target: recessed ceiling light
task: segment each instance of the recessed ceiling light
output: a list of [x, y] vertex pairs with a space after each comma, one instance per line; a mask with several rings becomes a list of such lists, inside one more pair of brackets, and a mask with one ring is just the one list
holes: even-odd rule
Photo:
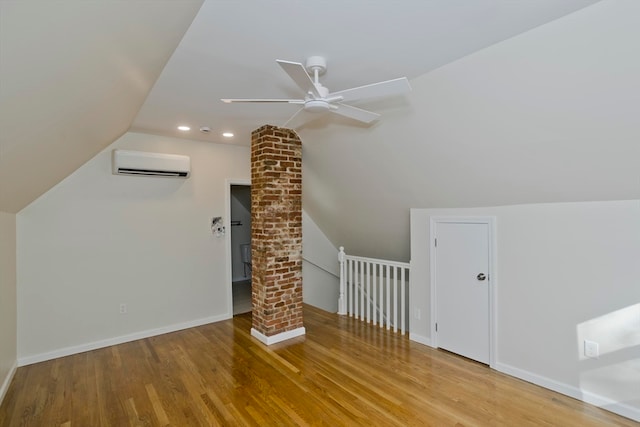
[[190, 129], [190, 127], [188, 126], [183, 125], [176, 127], [179, 129], [177, 130], [184, 131], [189, 131]]
[[222, 135], [223, 137], [230, 138], [234, 136], [235, 135], [231, 132], [223, 132]]

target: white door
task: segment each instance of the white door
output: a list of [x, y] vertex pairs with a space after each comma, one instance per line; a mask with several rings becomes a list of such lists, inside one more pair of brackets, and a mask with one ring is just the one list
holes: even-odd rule
[[435, 222], [435, 284], [437, 345], [442, 348], [480, 362], [490, 364], [489, 257], [489, 223]]

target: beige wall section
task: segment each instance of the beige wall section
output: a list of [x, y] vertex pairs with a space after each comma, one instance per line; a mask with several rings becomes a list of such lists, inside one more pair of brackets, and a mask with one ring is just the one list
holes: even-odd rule
[[[158, 331], [231, 317], [227, 305], [228, 296], [225, 239], [213, 236], [210, 230], [211, 217], [225, 215], [225, 180], [229, 178], [249, 179], [249, 148], [133, 133], [127, 133], [17, 215], [18, 245], [18, 355], [20, 365], [82, 350], [89, 345], [109, 344], [114, 340], [138, 337], [140, 333]], [[189, 155], [192, 163], [192, 174], [189, 179], [119, 176], [111, 174], [111, 153], [114, 148]], [[127, 304], [127, 314], [119, 314], [120, 304]]]
[[338, 308], [339, 286], [339, 276], [338, 249], [330, 241], [309, 215], [303, 210], [302, 218], [303, 228], [303, 299], [306, 303], [333, 313], [337, 312]]
[[12, 374], [16, 366], [17, 350], [16, 305], [16, 215], [0, 211], [0, 401], [2, 400]]
[[[411, 334], [430, 341], [430, 261], [429, 222], [430, 216], [492, 216], [496, 217], [497, 265], [493, 285], [497, 294], [497, 369], [589, 402], [640, 421], [640, 265], [640, 200], [539, 204], [463, 209], [411, 209], [412, 305]], [[584, 338], [600, 344], [600, 359], [585, 359], [583, 349]], [[421, 311], [421, 320], [415, 318], [416, 309]]]

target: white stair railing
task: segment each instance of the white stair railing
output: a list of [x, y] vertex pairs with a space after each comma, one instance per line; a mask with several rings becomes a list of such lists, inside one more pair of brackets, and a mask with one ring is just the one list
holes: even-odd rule
[[393, 328], [395, 333], [400, 329], [402, 334], [406, 334], [408, 327], [407, 306], [410, 263], [405, 263], [347, 255], [344, 251], [344, 247], [340, 247], [338, 258], [340, 265], [340, 289], [338, 305], [338, 314], [350, 316], [389, 329]]

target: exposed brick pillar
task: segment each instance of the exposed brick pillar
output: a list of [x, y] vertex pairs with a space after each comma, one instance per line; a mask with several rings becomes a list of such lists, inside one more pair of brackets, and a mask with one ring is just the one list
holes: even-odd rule
[[302, 307], [302, 172], [301, 162], [302, 148], [300, 139], [293, 130], [266, 125], [252, 132], [251, 151], [252, 283], [252, 334], [266, 344], [271, 344], [304, 334]]

